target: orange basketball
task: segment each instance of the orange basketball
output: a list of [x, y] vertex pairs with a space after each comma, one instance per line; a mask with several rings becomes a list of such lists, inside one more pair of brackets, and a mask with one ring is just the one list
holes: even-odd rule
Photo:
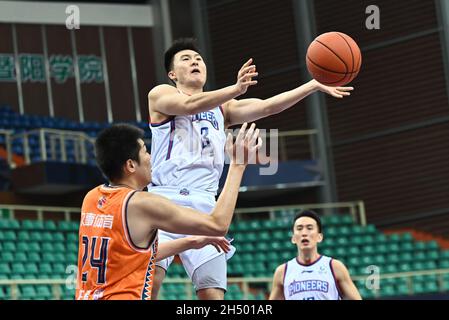
[[362, 61], [361, 51], [357, 44], [352, 38], [345, 34], [340, 32], [329, 32], [320, 35], [310, 44], [307, 53], [306, 62], [309, 72], [315, 80], [323, 84], [336, 87], [345, 85], [352, 81], [359, 73]]

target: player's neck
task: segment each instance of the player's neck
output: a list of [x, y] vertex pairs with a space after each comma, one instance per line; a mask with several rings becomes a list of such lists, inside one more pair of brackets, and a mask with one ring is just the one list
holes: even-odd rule
[[116, 182], [111, 182], [108, 184], [112, 187], [125, 187], [129, 188], [133, 190], [141, 190], [146, 186], [141, 187], [137, 182], [127, 179], [129, 180], [123, 179], [125, 180], [114, 181]]
[[305, 251], [305, 250], [299, 252], [298, 259], [301, 264], [310, 264], [315, 262], [320, 256], [316, 249], [308, 251], [310, 250]]

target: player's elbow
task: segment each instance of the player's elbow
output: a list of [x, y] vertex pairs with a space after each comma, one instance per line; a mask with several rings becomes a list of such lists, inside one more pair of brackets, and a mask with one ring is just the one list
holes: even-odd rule
[[226, 227], [222, 228], [220, 228], [218, 232], [218, 235], [216, 236], [220, 236], [222, 237], [226, 236], [227, 232], [228, 232], [228, 228]]
[[226, 226], [218, 225], [217, 225], [214, 230], [213, 229], [214, 235], [212, 236], [223, 237], [227, 234], [228, 228]]
[[208, 235], [213, 236], [222, 237], [226, 235], [228, 230], [228, 226], [227, 226], [222, 223], [221, 223], [214, 221], [210, 226], [209, 230], [210, 234]]

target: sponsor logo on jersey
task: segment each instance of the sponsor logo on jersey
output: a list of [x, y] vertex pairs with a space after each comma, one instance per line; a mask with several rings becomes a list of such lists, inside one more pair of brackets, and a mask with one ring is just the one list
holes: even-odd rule
[[327, 270], [324, 266], [320, 266], [320, 268], [318, 272], [320, 274], [327, 274]]
[[302, 273], [313, 273], [313, 270], [303, 270]]
[[190, 194], [189, 190], [185, 188], [182, 188], [179, 192], [180, 194], [186, 196]]
[[97, 206], [98, 209], [101, 209], [106, 202], [106, 198], [105, 196], [101, 196], [98, 201]]

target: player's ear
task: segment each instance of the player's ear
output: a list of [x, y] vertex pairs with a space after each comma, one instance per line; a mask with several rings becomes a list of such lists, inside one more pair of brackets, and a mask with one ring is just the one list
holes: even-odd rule
[[131, 173], [135, 172], [136, 168], [135, 162], [131, 159], [128, 159], [126, 162], [126, 163], [125, 167], [127, 171]]
[[291, 239], [291, 243], [294, 244], [296, 244], [295, 237], [294, 238], [294, 233], [292, 233]]
[[175, 72], [172, 70], [170, 72], [169, 70], [168, 76], [170, 80], [175, 81], [177, 80]]
[[320, 243], [323, 241], [324, 237], [322, 233], [319, 233], [318, 236], [317, 242]]

